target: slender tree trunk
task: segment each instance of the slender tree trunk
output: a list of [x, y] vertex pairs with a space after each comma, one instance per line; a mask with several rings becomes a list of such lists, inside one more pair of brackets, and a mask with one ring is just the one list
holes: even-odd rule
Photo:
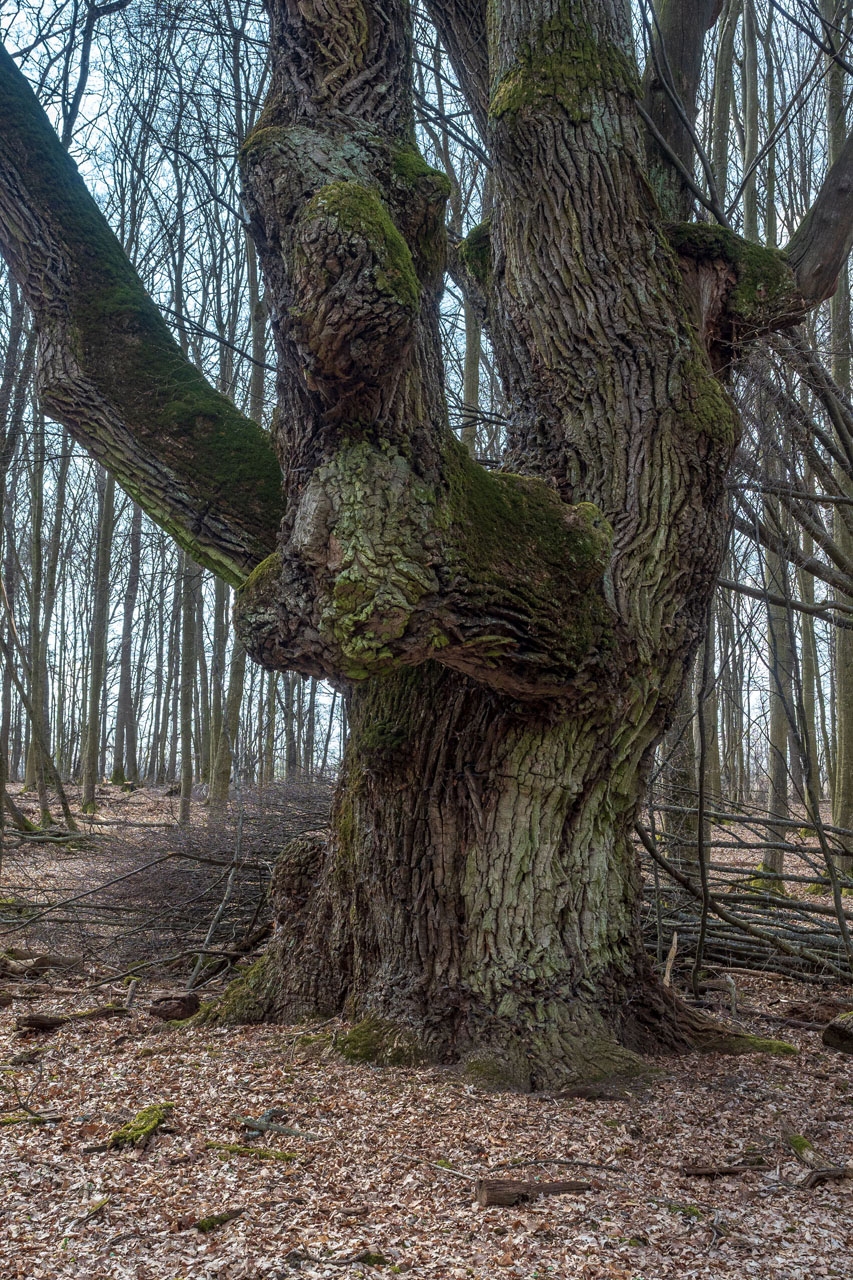
[[142, 510], [135, 502], [133, 507], [128, 548], [128, 578], [124, 597], [119, 664], [119, 686], [116, 716], [113, 765], [111, 780], [116, 785], [138, 782], [137, 736], [132, 693], [132, 657], [133, 637], [140, 573]]
[[197, 774], [201, 782], [209, 783], [211, 748], [210, 684], [205, 643], [205, 615], [203, 591], [203, 576], [200, 569], [195, 578], [195, 625], [196, 643], [195, 648], [198, 670], [197, 693], [198, 710], [197, 741]]
[[671, 725], [664, 738], [662, 749], [664, 762], [662, 771], [663, 795], [668, 808], [662, 813], [662, 824], [666, 839], [666, 853], [668, 858], [684, 871], [696, 873], [698, 861], [699, 839], [697, 813], [698, 783], [697, 760], [694, 742], [694, 721], [696, 709], [692, 680], [687, 680]]
[[181, 756], [179, 821], [183, 826], [189, 822], [194, 774], [193, 739], [193, 695], [197, 663], [196, 648], [197, 585], [200, 571], [185, 554], [181, 571], [182, 594], [181, 601], [180, 716], [180, 750]]
[[99, 504], [92, 618], [90, 637], [90, 679], [83, 763], [83, 781], [81, 807], [84, 813], [94, 813], [96, 806], [96, 790], [101, 743], [101, 721], [106, 663], [106, 653], [110, 576], [110, 557], [113, 538], [115, 482], [113, 476], [98, 472]]
[[463, 306], [465, 345], [463, 373], [463, 422], [461, 436], [462, 441], [472, 457], [476, 455], [479, 408], [479, 373], [482, 342], [481, 325], [473, 307], [466, 302]]
[[285, 775], [288, 780], [292, 780], [299, 767], [299, 758], [296, 729], [296, 716], [294, 698], [294, 689], [297, 677], [292, 673], [286, 673], [284, 677], [285, 701]]
[[734, 87], [734, 47], [735, 37], [742, 10], [743, 0], [727, 0], [719, 29], [720, 33], [714, 67], [713, 104], [713, 123], [711, 149], [711, 161], [721, 201], [725, 208], [729, 157], [730, 137]]
[[240, 642], [235, 640], [232, 650], [229, 672], [228, 687], [223, 716], [222, 728], [219, 738], [216, 758], [211, 778], [209, 797], [210, 817], [220, 816], [227, 805], [235, 751], [239, 727], [240, 710], [243, 692], [246, 664], [246, 650]]
[[[840, 628], [835, 630], [834, 643], [835, 741], [836, 745], [832, 811], [833, 824], [848, 829], [853, 828], [853, 632]], [[851, 302], [848, 264], [844, 265], [837, 288], [830, 302], [831, 371], [835, 380], [849, 398], [851, 391]], [[844, 71], [835, 61], [828, 61], [826, 77], [826, 96], [828, 147], [831, 161], [836, 159], [844, 145], [847, 131], [846, 106], [847, 85]], [[836, 48], [853, 21], [853, 7], [848, 0], [838, 4], [823, 0], [825, 17], [838, 29], [832, 38]], [[843, 519], [835, 518], [834, 541], [853, 567], [853, 539]], [[853, 498], [853, 486], [842, 468], [836, 468], [836, 477], [841, 493]], [[853, 848], [839, 859], [839, 869], [846, 874], [853, 874]], [[853, 604], [853, 598], [839, 594], [844, 603]]]
[[214, 589], [214, 610], [211, 667], [210, 720], [210, 758], [208, 776], [212, 780], [219, 743], [222, 725], [226, 668], [228, 595], [228, 587], [222, 580], [217, 578]]

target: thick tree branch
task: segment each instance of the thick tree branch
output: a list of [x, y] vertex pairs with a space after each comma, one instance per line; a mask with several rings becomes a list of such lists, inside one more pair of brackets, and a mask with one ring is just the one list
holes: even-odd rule
[[677, 254], [687, 294], [693, 305], [693, 321], [706, 348], [713, 367], [720, 372], [728, 370], [737, 346], [757, 337], [796, 324], [811, 308], [801, 294], [796, 276], [786, 255], [746, 240], [726, 228], [703, 223], [679, 223], [668, 228], [669, 240]]
[[818, 196], [789, 243], [786, 252], [796, 276], [801, 293], [811, 308], [835, 293], [839, 275], [853, 246], [853, 135], [851, 133], [825, 179]]
[[0, 247], [33, 312], [39, 336], [39, 383], [42, 400], [49, 412], [113, 473], [130, 494], [200, 562], [236, 585], [273, 549], [282, 508], [280, 468], [268, 436], [213, 389], [183, 355], [49, 123], [26, 80], [5, 50], [0, 49]]
[[489, 65], [486, 29], [486, 0], [427, 0], [427, 8], [465, 95], [481, 135], [486, 137], [489, 99]]
[[[697, 140], [694, 127], [705, 37], [716, 22], [722, 7], [722, 0], [664, 0], [657, 6], [653, 29], [650, 34], [650, 50], [644, 81], [644, 111], [648, 116], [646, 145], [651, 180], [666, 216], [674, 220], [688, 217], [694, 194], [683, 175], [692, 173]], [[708, 167], [709, 178], [713, 183], [713, 175]], [[716, 194], [712, 191], [712, 199], [716, 204]]]
[[567, 505], [540, 479], [491, 473], [472, 462], [463, 446], [448, 438], [436, 484], [425, 484], [402, 454], [364, 442], [345, 447], [315, 471], [300, 498], [291, 537], [283, 549], [258, 568], [240, 593], [236, 614], [237, 629], [251, 657], [269, 667], [358, 679], [433, 659], [520, 700], [580, 697], [601, 684], [602, 658], [613, 656], [615, 618], [604, 597], [612, 531], [592, 504]]

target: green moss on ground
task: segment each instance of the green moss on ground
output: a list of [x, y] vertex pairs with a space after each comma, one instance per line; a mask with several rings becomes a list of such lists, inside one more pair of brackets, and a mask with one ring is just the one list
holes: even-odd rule
[[229, 984], [220, 1000], [206, 1004], [194, 1015], [181, 1024], [187, 1026], [258, 1024], [267, 1020], [272, 1006], [277, 980], [273, 956], [270, 952], [266, 952], [242, 974]]
[[198, 1220], [194, 1225], [197, 1230], [206, 1234], [240, 1216], [244, 1212], [243, 1208], [214, 1215], [210, 1215]]
[[132, 1119], [111, 1134], [107, 1144], [108, 1148], [115, 1149], [130, 1146], [138, 1147], [144, 1145], [150, 1138], [168, 1119], [173, 1109], [173, 1103], [160, 1103], [151, 1105], [143, 1109]]
[[702, 1051], [736, 1055], [740, 1054], [761, 1053], [777, 1056], [790, 1056], [799, 1054], [799, 1048], [787, 1042], [764, 1038], [743, 1033], [721, 1031], [719, 1035], [706, 1037], [702, 1045]]
[[746, 887], [753, 892], [768, 894], [781, 897], [788, 896], [788, 891], [784, 882], [775, 878], [766, 877], [768, 872], [772, 873], [772, 868], [768, 867], [763, 863], [759, 863], [754, 874], [746, 881]]
[[529, 1088], [529, 1068], [524, 1066], [519, 1070], [514, 1070], [512, 1064], [497, 1057], [487, 1056], [477, 1056], [465, 1060], [460, 1067], [463, 1078], [485, 1090], [498, 1092], [509, 1091], [520, 1091], [527, 1092]]
[[338, 1039], [336, 1048], [345, 1061], [352, 1063], [370, 1063], [381, 1066], [420, 1066], [425, 1060], [425, 1056], [416, 1038], [411, 1033], [390, 1021], [384, 1020], [372, 1014], [368, 1014], [347, 1033]]
[[813, 1145], [808, 1139], [801, 1135], [792, 1133], [786, 1135], [786, 1140], [791, 1149], [799, 1155], [801, 1155], [808, 1151], [813, 1150]]

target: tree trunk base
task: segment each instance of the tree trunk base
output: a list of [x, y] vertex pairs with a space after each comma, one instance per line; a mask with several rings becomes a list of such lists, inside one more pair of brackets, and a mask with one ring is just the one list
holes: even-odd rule
[[447, 990], [419, 991], [415, 981], [373, 980], [368, 990], [359, 991], [353, 980], [352, 940], [335, 936], [340, 923], [331, 896], [318, 890], [318, 872], [327, 852], [324, 840], [308, 837], [290, 842], [277, 865], [272, 888], [278, 926], [271, 947], [246, 973], [233, 982], [217, 1005], [206, 1006], [192, 1021], [197, 1024], [293, 1023], [311, 1019], [341, 1017], [350, 1021], [350, 1029], [336, 1040], [336, 1049], [346, 1061], [386, 1066], [453, 1064], [469, 1081], [490, 1089], [552, 1092], [615, 1079], [623, 1085], [655, 1073], [659, 1055], [698, 1052], [796, 1052], [791, 1045], [738, 1033], [685, 1004], [658, 980], [644, 956], [639, 957], [633, 980], [598, 984], [594, 994], [526, 991], [509, 1016], [468, 992]]

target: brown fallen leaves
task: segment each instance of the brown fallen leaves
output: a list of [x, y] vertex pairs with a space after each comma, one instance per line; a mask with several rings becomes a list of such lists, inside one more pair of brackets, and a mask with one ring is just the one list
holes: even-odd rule
[[[648, 1089], [621, 1097], [542, 1097], [484, 1094], [444, 1069], [383, 1069], [346, 1065], [334, 1054], [334, 1027], [161, 1030], [141, 1001], [121, 1022], [71, 1019], [46, 1040], [14, 1033], [15, 1006], [0, 1011], [0, 1061], [9, 1064], [0, 1075], [6, 1117], [38, 1114], [46, 1122], [0, 1125], [0, 1165], [3, 1181], [0, 1280], [176, 1280], [359, 1277], [405, 1274], [430, 1280], [692, 1280], [814, 1280], [848, 1275], [853, 1246], [853, 1179], [840, 1179], [805, 1188], [803, 1165], [783, 1137], [783, 1125], [805, 1136], [838, 1168], [853, 1160], [853, 1087], [849, 1057], [827, 1051], [818, 1032], [793, 1029], [800, 1057], [662, 1059]], [[92, 1151], [162, 1097], [173, 1103], [168, 1124], [152, 1134], [146, 1146]], [[515, 1205], [482, 1207], [475, 1199], [477, 1179], [532, 1187], [571, 1182], [589, 1189], [528, 1198]], [[746, 1004], [769, 1013], [810, 994], [791, 982], [735, 977]], [[64, 1016], [87, 1004], [81, 978], [77, 994], [42, 1000], [39, 1011]]]

